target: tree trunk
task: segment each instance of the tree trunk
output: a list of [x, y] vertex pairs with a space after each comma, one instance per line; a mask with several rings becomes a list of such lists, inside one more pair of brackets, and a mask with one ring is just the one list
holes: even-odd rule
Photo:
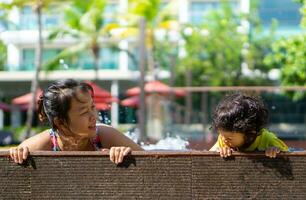
[[[170, 58], [170, 63], [169, 68], [170, 66], [170, 72], [169, 85], [172, 89], [174, 87], [175, 81], [175, 70], [176, 58], [178, 58], [174, 55], [171, 55]], [[169, 98], [170, 102], [170, 108], [169, 108], [172, 114], [171, 122], [170, 122], [173, 126], [177, 121], [176, 122], [177, 117], [176, 117], [178, 113], [176, 112], [178, 112], [175, 108], [175, 95], [174, 91], [171, 91]]]
[[97, 43], [96, 45], [92, 47], [92, 51], [94, 60], [94, 72], [95, 74], [94, 76], [94, 80], [97, 84], [99, 77], [99, 73], [98, 75], [99, 69], [99, 61], [100, 56], [99, 54], [100, 52], [100, 48]]
[[[192, 107], [192, 93], [188, 91], [186, 97], [185, 96], [186, 105], [185, 120], [185, 124], [189, 124], [191, 123]], [[192, 73], [191, 69], [187, 69], [186, 74], [186, 83], [187, 87], [193, 86], [192, 85]]]
[[138, 116], [138, 120], [140, 132], [140, 141], [144, 141], [147, 139], [146, 126], [146, 113], [145, 94], [145, 74], [146, 56], [146, 42], [145, 44], [146, 36], [145, 32], [146, 28], [146, 22], [144, 18], [141, 18], [139, 24], [139, 28], [140, 32], [139, 39], [139, 56], [140, 62], [139, 60], [140, 79], [139, 83], [140, 91], [140, 103]]
[[153, 30], [152, 28], [148, 35], [145, 36], [149, 38], [149, 43], [147, 49], [147, 58], [148, 72], [153, 78], [153, 80], [157, 80], [158, 78], [158, 67], [155, 62], [154, 56], [155, 48], [154, 42], [155, 40], [153, 32]]
[[42, 59], [42, 54], [43, 44], [42, 35], [41, 8], [41, 2], [38, 2], [37, 5], [36, 9], [35, 9], [37, 17], [38, 33], [38, 42], [36, 46], [35, 63], [35, 72], [34, 76], [32, 80], [31, 87], [32, 98], [27, 112], [26, 129], [26, 138], [30, 137], [34, 112], [36, 103], [36, 96], [39, 85], [39, 74], [41, 69]]
[[[175, 67], [177, 59], [176, 55], [171, 55], [170, 58], [170, 73], [169, 84], [171, 88], [174, 87], [175, 81]], [[175, 94], [173, 90], [170, 94], [170, 100], [171, 104], [174, 104]]]
[[201, 101], [202, 119], [201, 117], [201, 119], [203, 127], [205, 128], [208, 122], [208, 112], [207, 105], [208, 107], [207, 103], [208, 104], [207, 98], [208, 100], [208, 92], [204, 91], [206, 92], [202, 92]]

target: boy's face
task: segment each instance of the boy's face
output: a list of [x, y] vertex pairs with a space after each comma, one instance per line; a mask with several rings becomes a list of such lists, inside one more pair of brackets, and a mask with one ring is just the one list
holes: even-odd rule
[[244, 136], [245, 135], [239, 132], [234, 132], [222, 130], [218, 130], [219, 133], [224, 143], [229, 147], [233, 148], [237, 148], [242, 147], [245, 141]]

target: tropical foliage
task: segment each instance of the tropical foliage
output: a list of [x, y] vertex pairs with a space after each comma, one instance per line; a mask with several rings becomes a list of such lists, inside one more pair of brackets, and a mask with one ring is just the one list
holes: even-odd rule
[[39, 74], [41, 69], [42, 59], [42, 48], [43, 44], [42, 33], [42, 9], [55, 2], [56, 1], [46, 0], [13, 0], [8, 2], [0, 3], [0, 8], [8, 10], [13, 8], [15, 7], [22, 8], [22, 7], [30, 5], [35, 13], [37, 18], [38, 36], [36, 47], [35, 71], [34, 76], [31, 83], [31, 89], [32, 97], [29, 108], [27, 113], [27, 117], [26, 126], [27, 126], [26, 137], [29, 137], [32, 126], [33, 117], [34, 113], [35, 105], [35, 98], [39, 85]]
[[[225, 86], [240, 85], [271, 84], [267, 77], [266, 73], [270, 68], [261, 61], [264, 56], [269, 50], [269, 45], [273, 37], [273, 33], [268, 36], [261, 35], [260, 29], [257, 28], [259, 24], [256, 14], [254, 16], [255, 8], [251, 12], [252, 15], [243, 15], [235, 12], [228, 3], [223, 3], [220, 9], [209, 13], [205, 17], [202, 24], [198, 26], [188, 25], [182, 29], [181, 35], [185, 42], [184, 48], [186, 54], [181, 58], [179, 72], [183, 76], [186, 70], [191, 70], [192, 74], [192, 86]], [[240, 21], [249, 19], [251, 29], [249, 33], [246, 27], [242, 26]], [[183, 85], [182, 78], [178, 77], [178, 81]]]
[[[141, 1], [135, 0], [130, 0], [129, 3], [129, 12], [125, 17], [128, 22], [126, 32], [135, 33], [133, 34], [125, 34], [133, 37], [137, 36], [139, 27], [138, 26], [139, 17], [143, 17], [146, 22], [146, 34], [147, 38], [146, 41], [148, 65], [148, 72], [153, 74], [153, 70], [157, 68], [169, 69], [169, 57], [175, 53], [175, 43], [171, 42], [169, 35], [170, 30], [178, 30], [177, 12], [176, 1], [171, 1], [164, 3], [160, 0], [145, 0]], [[164, 36], [157, 38], [158, 34]]]
[[[306, 32], [301, 32], [303, 33], [291, 36], [286, 38], [282, 38], [273, 43], [272, 48], [273, 51], [265, 58], [265, 63], [272, 67], [277, 68], [281, 70], [281, 84], [285, 86], [306, 86], [306, 59], [305, 61], [306, 55]], [[301, 13], [303, 16], [301, 23], [301, 27], [305, 26], [306, 14], [305, 10], [306, 6], [306, 1], [299, 1], [303, 4], [301, 9]], [[295, 100], [300, 99], [305, 96], [305, 92], [290, 92], [289, 95]]]
[[106, 41], [110, 36], [110, 30], [115, 27], [117, 27], [117, 25], [111, 23], [107, 23], [104, 13], [107, 2], [106, 0], [92, 0], [86, 1], [73, 0], [69, 4], [65, 5], [64, 10], [64, 27], [60, 27], [50, 33], [49, 38], [51, 40], [58, 38], [70, 37], [76, 39], [76, 44], [69, 47], [65, 49], [53, 59], [46, 63], [43, 67], [49, 70], [53, 70], [59, 68], [61, 59], [70, 58], [78, 55], [82, 52], [89, 50], [91, 54], [94, 61], [95, 78], [98, 79], [98, 71], [99, 67], [100, 53], [102, 46], [107, 47], [108, 43]]
[[4, 70], [5, 68], [6, 60], [6, 56], [7, 52], [6, 51], [6, 47], [3, 43], [3, 42], [0, 41], [0, 71]]

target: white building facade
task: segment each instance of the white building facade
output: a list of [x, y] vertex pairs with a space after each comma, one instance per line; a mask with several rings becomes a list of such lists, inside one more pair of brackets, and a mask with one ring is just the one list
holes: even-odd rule
[[[30, 6], [26, 6], [20, 9], [15, 8], [10, 12], [9, 19], [18, 26], [1, 32], [0, 38], [7, 46], [7, 64], [5, 70], [0, 72], [0, 100], [4, 98], [12, 98], [25, 93], [29, 91], [34, 74], [35, 45], [38, 40], [38, 34], [36, 22], [36, 17]], [[138, 84], [138, 79], [139, 75], [138, 66], [133, 65], [126, 52], [114, 52], [107, 48], [102, 48], [100, 55], [101, 59], [99, 62], [99, 85], [108, 90], [116, 97], [127, 89]], [[272, 17], [278, 19], [280, 30], [287, 34], [296, 32], [300, 18], [298, 11], [298, 5], [289, 0], [259, 0], [260, 8], [259, 13], [265, 28], [269, 28]], [[77, 59], [60, 63], [61, 69], [47, 73], [42, 71], [40, 75], [40, 79], [42, 83], [42, 87], [55, 80], [67, 78], [72, 78], [80, 80], [93, 80], [95, 75], [93, 68], [93, 60], [87, 51], [77, 56]], [[78, 42], [72, 38], [59, 39], [52, 41], [47, 41], [46, 38], [48, 31], [55, 27], [61, 26], [63, 16], [54, 9], [50, 8], [48, 12], [43, 13], [43, 34], [44, 38], [43, 57], [43, 61], [46, 61], [57, 54], [63, 49]], [[217, 8], [221, 5], [219, 0], [177, 0], [178, 8], [178, 18], [179, 22], [197, 24], [201, 23], [204, 13]], [[106, 7], [106, 19], [112, 20], [112, 14], [118, 12], [126, 12], [128, 7], [128, 0], [111, 0]], [[250, 6], [252, 0], [230, 0], [230, 4], [238, 12], [249, 12]], [[118, 123], [118, 106], [115, 102], [112, 107], [112, 122], [115, 127]], [[130, 48], [130, 44], [126, 41], [121, 41], [120, 46], [124, 48]], [[167, 78], [167, 73], [161, 73], [162, 78]]]

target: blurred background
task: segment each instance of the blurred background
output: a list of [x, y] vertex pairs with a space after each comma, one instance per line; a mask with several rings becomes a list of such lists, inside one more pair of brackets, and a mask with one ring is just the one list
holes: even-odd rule
[[151, 148], [192, 149], [207, 149], [215, 142], [216, 136], [210, 130], [211, 114], [220, 99], [229, 92], [240, 91], [261, 95], [270, 113], [269, 128], [293, 148], [306, 148], [306, 0], [300, 0], [145, 0], [0, 0], [0, 146], [15, 145], [26, 138], [49, 127], [39, 122], [35, 109], [36, 101], [43, 89], [56, 80], [70, 78], [87, 82], [92, 85], [95, 91], [94, 99], [99, 113], [99, 121], [114, 126], [142, 145], [161, 144]]

